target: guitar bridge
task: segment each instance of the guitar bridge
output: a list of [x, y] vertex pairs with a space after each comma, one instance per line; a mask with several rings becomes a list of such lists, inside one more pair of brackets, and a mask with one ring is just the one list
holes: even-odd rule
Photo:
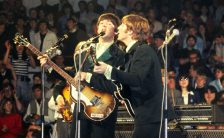
[[97, 105], [101, 104], [101, 97], [94, 96], [91, 100], [90, 102], [94, 105]]

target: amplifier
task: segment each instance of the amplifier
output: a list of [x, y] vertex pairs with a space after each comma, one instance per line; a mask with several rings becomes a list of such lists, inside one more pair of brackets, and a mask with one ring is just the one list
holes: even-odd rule
[[171, 138], [223, 138], [224, 136], [224, 130], [186, 130], [182, 131], [175, 129], [173, 130], [168, 130], [168, 137]]
[[116, 125], [115, 138], [131, 138], [134, 128], [134, 118], [131, 117], [127, 111], [125, 107], [126, 106], [120, 106], [118, 107], [117, 120]]
[[126, 106], [119, 106], [118, 109], [117, 118], [117, 122], [115, 122], [119, 125], [126, 124], [131, 124], [129, 125], [134, 124], [134, 118], [131, 117], [127, 111], [125, 107]]
[[176, 116], [176, 118], [179, 124], [207, 124], [224, 123], [224, 117], [223, 119], [224, 113], [224, 106], [222, 105], [178, 105], [180, 106], [175, 106], [174, 108]]

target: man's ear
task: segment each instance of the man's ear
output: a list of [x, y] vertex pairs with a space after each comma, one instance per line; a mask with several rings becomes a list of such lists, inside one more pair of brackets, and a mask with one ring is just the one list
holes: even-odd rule
[[128, 35], [133, 35], [133, 31], [132, 30], [128, 30]]

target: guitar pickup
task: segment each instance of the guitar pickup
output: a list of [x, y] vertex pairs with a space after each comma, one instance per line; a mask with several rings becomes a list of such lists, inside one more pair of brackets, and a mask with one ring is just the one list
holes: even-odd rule
[[99, 105], [101, 102], [101, 97], [94, 96], [90, 101], [93, 105]]

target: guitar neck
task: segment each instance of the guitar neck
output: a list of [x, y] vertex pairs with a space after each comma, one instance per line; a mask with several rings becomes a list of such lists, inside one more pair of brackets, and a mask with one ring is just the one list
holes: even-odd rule
[[92, 46], [90, 49], [90, 55], [92, 59], [94, 64], [98, 66], [99, 64], [96, 58], [96, 52], [93, 48]]
[[[77, 87], [77, 86], [73, 78], [67, 73], [59, 67], [53, 62], [50, 60], [49, 59], [47, 63], [59, 74], [70, 83], [75, 87]], [[30, 44], [27, 46], [34, 54], [37, 54], [35, 55], [40, 56], [44, 54], [40, 52], [37, 48]]]

